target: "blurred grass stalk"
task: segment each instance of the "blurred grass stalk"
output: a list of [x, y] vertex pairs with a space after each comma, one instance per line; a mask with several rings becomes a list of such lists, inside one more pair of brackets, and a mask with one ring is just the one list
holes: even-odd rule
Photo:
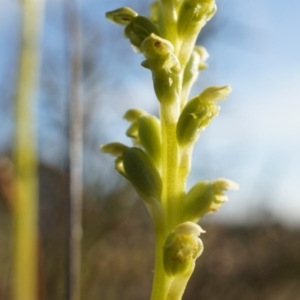
[[18, 83], [16, 92], [15, 113], [16, 120], [15, 131], [15, 154], [14, 161], [16, 173], [16, 186], [15, 199], [13, 204], [14, 212], [14, 225], [15, 235], [13, 293], [14, 300], [33, 300], [37, 299], [38, 284], [37, 285], [38, 255], [37, 251], [38, 229], [38, 190], [37, 165], [35, 115], [35, 94], [37, 90], [39, 63], [39, 39], [42, 25], [44, 0], [23, 0], [22, 5], [22, 30], [20, 50]]
[[68, 204], [68, 222], [67, 277], [67, 292], [66, 299], [71, 300], [80, 300], [81, 278], [81, 251], [82, 229], [82, 206], [83, 182], [82, 178], [83, 170], [83, 113], [82, 92], [81, 75], [82, 77], [81, 40], [81, 25], [80, 18], [79, 1], [69, 0], [65, 0], [65, 11], [67, 35], [68, 41], [67, 46], [69, 77], [69, 101], [70, 139], [69, 148], [70, 194]]

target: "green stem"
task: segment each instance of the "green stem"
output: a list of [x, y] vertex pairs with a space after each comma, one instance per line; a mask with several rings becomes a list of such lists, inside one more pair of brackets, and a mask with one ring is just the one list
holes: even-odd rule
[[174, 278], [171, 285], [169, 289], [169, 292], [166, 299], [169, 300], [181, 300], [187, 284], [194, 270], [195, 264], [194, 262], [193, 262], [188, 270], [183, 274], [179, 276], [174, 277]]
[[181, 104], [181, 110], [182, 110], [187, 102], [190, 91], [190, 87], [186, 85], [184, 85], [182, 89]]
[[180, 105], [179, 101], [171, 101], [173, 102], [161, 103], [161, 113], [162, 135], [162, 179], [163, 185], [162, 200], [162, 204], [165, 209], [167, 221], [167, 226], [168, 234], [180, 222], [181, 212], [181, 198], [184, 192], [179, 183], [180, 178], [178, 178], [179, 154], [179, 150], [176, 135], [176, 126], [180, 111]]
[[[187, 81], [186, 82], [184, 77], [183, 76], [183, 81], [181, 93], [181, 101], [180, 99], [181, 106], [180, 106], [182, 111], [187, 102], [190, 94], [191, 89], [193, 85], [195, 79], [191, 79]], [[189, 67], [186, 65], [184, 68], [182, 68], [184, 74], [186, 68]]]
[[153, 286], [152, 291], [151, 300], [166, 300], [167, 295], [172, 281], [172, 278], [171, 278], [165, 273], [163, 263], [163, 247], [166, 236], [161, 232], [156, 232], [156, 245], [155, 264], [155, 268]]
[[178, 168], [178, 176], [180, 179], [180, 184], [182, 185], [182, 189], [185, 190], [186, 190], [186, 184], [188, 175], [191, 169], [191, 163], [193, 148], [193, 146], [188, 146], [180, 150], [180, 160]]
[[160, 232], [156, 231], [156, 257], [155, 270], [153, 286], [151, 300], [181, 300], [187, 284], [189, 279], [192, 274], [194, 269], [195, 264], [193, 261], [190, 267], [185, 273], [178, 276], [172, 277], [169, 276], [165, 273], [163, 263], [163, 247], [166, 236]]
[[160, 8], [161, 14], [158, 16], [162, 19], [158, 22], [161, 24], [162, 37], [170, 41], [173, 45], [175, 50], [176, 55], [179, 49], [178, 39], [177, 28], [177, 12], [176, 7], [173, 0], [161, 0], [160, 4], [161, 6], [161, 10]]
[[[172, 300], [181, 299], [185, 286], [184, 284], [183, 289], [175, 289], [176, 292], [171, 292], [171, 288], [173, 285], [174, 278], [168, 276], [165, 272], [163, 264], [163, 248], [167, 235], [181, 222], [182, 216], [182, 197], [185, 191], [185, 184], [182, 184], [182, 179], [179, 175], [180, 153], [176, 135], [176, 127], [180, 111], [180, 95], [174, 95], [174, 99], [164, 99], [161, 103], [160, 109], [162, 130], [162, 177], [163, 187], [161, 203], [165, 214], [166, 222], [163, 230], [156, 227], [156, 261], [153, 287], [151, 300]], [[181, 87], [181, 79], [179, 83]]]

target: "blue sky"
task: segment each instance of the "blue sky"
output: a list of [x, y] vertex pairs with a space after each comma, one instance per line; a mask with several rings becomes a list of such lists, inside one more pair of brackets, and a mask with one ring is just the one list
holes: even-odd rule
[[[298, 30], [300, 26], [300, 2], [295, 0], [288, 1], [260, 0], [245, 1], [235, 0], [218, 0], [218, 13], [203, 31], [204, 38], [199, 40], [207, 49], [210, 54], [208, 69], [201, 74], [192, 94], [197, 94], [206, 86], [230, 84], [233, 89], [232, 95], [225, 101], [221, 103], [221, 113], [204, 132], [198, 142], [194, 152], [194, 167], [188, 182], [189, 186], [199, 179], [213, 179], [219, 177], [227, 177], [240, 183], [240, 191], [230, 193], [230, 201], [216, 214], [210, 218], [230, 222], [242, 222], [252, 219], [259, 219], [266, 211], [276, 219], [289, 225], [300, 224], [300, 197], [299, 193], [300, 175], [300, 42]], [[120, 118], [128, 108], [139, 107], [157, 114], [158, 107], [152, 88], [150, 72], [139, 66], [143, 57], [132, 52], [126, 40], [122, 38], [122, 28], [108, 22], [104, 17], [104, 12], [122, 6], [129, 6], [144, 14], [150, 1], [99, 1], [87, 0], [82, 2], [82, 16], [93, 26], [98, 27], [101, 40], [97, 61], [106, 62], [105, 74], [97, 73], [90, 76], [91, 80], [99, 81], [92, 89], [85, 89], [85, 93], [97, 99], [91, 119], [92, 136], [98, 144], [116, 140], [129, 143], [124, 134], [126, 122]], [[41, 93], [39, 113], [39, 129], [41, 145], [41, 156], [46, 162], [59, 165], [65, 156], [63, 135], [53, 126], [54, 118], [50, 112], [55, 109], [61, 111], [60, 118], [64, 116], [64, 84], [62, 79], [59, 86], [59, 95], [62, 100], [54, 108], [50, 99]], [[8, 71], [12, 79], [14, 68], [10, 69], [18, 39], [17, 34], [18, 7], [17, 2], [2, 0], [4, 9], [0, 13], [0, 89]], [[55, 59], [62, 62], [56, 72], [63, 75], [63, 41], [61, 11], [61, 0], [48, 2], [43, 44], [44, 56], [43, 65], [46, 70], [49, 55], [55, 53]], [[113, 161], [100, 156], [97, 149], [88, 154], [92, 159], [86, 161], [87, 180], [96, 181], [97, 176], [102, 178], [111, 173]], [[9, 142], [11, 131], [7, 117], [1, 115], [1, 128], [0, 147], [4, 148]], [[122, 184], [122, 179], [112, 172], [112, 186]], [[4, 100], [0, 100], [1, 108], [5, 105]], [[89, 36], [88, 30], [85, 34], [87, 40]], [[49, 152], [49, 145], [53, 145]]]

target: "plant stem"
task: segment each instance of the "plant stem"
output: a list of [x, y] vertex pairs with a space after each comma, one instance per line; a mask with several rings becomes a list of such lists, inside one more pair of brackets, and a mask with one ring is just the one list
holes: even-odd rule
[[37, 299], [37, 250], [38, 228], [38, 196], [36, 140], [35, 126], [34, 101], [36, 88], [38, 80], [39, 58], [39, 38], [43, 13], [43, 1], [23, 0], [23, 12], [22, 41], [20, 55], [20, 65], [16, 100], [15, 155], [16, 181], [15, 200], [13, 204], [14, 216], [15, 243], [14, 260], [14, 281], [13, 298], [16, 300], [33, 300]]
[[162, 200], [162, 204], [165, 209], [167, 221], [167, 228], [168, 234], [177, 225], [180, 220], [180, 200], [183, 192], [179, 183], [180, 178], [178, 178], [179, 150], [176, 135], [176, 126], [180, 111], [180, 106], [179, 101], [173, 101], [170, 103], [161, 103], [161, 113], [162, 135], [162, 179], [163, 185]]
[[194, 262], [193, 262], [189, 269], [183, 274], [179, 276], [174, 277], [174, 279], [169, 289], [169, 292], [167, 296], [167, 300], [181, 300], [187, 284], [194, 270], [195, 264]]
[[162, 25], [160, 29], [162, 30], [162, 36], [166, 39], [170, 41], [173, 45], [176, 53], [179, 46], [178, 44], [177, 33], [177, 13], [175, 5], [173, 0], [162, 0], [160, 1], [161, 9], [161, 14], [162, 20], [160, 20], [160, 24]]
[[69, 89], [70, 129], [70, 143], [69, 147], [70, 163], [70, 193], [68, 207], [68, 242], [67, 279], [67, 294], [66, 298], [69, 300], [80, 300], [81, 275], [81, 251], [82, 229], [82, 207], [83, 181], [82, 177], [83, 173], [83, 167], [82, 163], [83, 157], [83, 115], [82, 92], [81, 78], [82, 74], [81, 49], [81, 30], [79, 12], [79, 5], [78, 1], [73, 1], [67, 0], [65, 4], [65, 8], [69, 41], [69, 57], [70, 76]]
[[191, 163], [193, 148], [192, 146], [187, 146], [181, 149], [180, 150], [180, 160], [178, 168], [178, 176], [180, 179], [180, 184], [182, 185], [182, 189], [185, 190], [186, 188], [186, 184], [188, 175], [191, 169]]
[[[185, 184], [181, 184], [181, 179], [179, 175], [178, 169], [180, 162], [180, 150], [177, 142], [176, 131], [177, 122], [181, 111], [180, 103], [182, 82], [182, 74], [180, 74], [176, 87], [178, 94], [174, 93], [174, 99], [161, 99], [160, 108], [160, 112], [162, 136], [162, 178], [163, 188], [161, 201], [166, 217], [166, 227], [164, 232], [156, 230], [156, 259], [154, 279], [151, 300], [171, 300], [180, 299], [184, 289], [180, 292], [177, 291], [171, 295], [170, 290], [174, 278], [167, 276], [164, 269], [163, 262], [163, 248], [167, 235], [181, 222], [182, 204], [182, 197], [185, 191]], [[163, 37], [170, 41], [173, 45], [175, 54], [177, 54], [179, 48], [177, 33], [177, 12], [173, 1], [167, 0], [160, 1], [161, 9], [161, 17], [160, 24], [162, 24]]]
[[165, 300], [167, 296], [172, 280], [172, 278], [168, 277], [165, 272], [164, 270], [163, 261], [163, 247], [166, 236], [161, 232], [157, 232], [156, 235], [156, 244], [155, 263], [155, 267], [153, 285], [152, 291], [151, 300]]
[[[169, 99], [169, 101], [161, 101], [160, 110], [162, 130], [162, 175], [163, 189], [161, 202], [166, 215], [166, 224], [164, 230], [156, 230], [156, 259], [154, 279], [151, 300], [177, 300], [181, 299], [186, 283], [188, 279], [184, 280], [185, 284], [179, 284], [176, 289], [173, 286], [174, 277], [169, 277], [165, 272], [163, 264], [163, 248], [167, 235], [181, 222], [182, 216], [182, 197], [185, 192], [185, 182], [183, 182], [179, 170], [179, 166], [181, 161], [179, 148], [176, 135], [176, 127], [179, 115], [180, 115], [180, 94], [174, 99]], [[179, 84], [181, 85], [181, 80]]]

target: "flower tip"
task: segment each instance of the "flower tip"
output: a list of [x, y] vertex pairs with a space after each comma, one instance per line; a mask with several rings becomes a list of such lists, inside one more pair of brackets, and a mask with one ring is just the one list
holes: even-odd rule
[[133, 18], [137, 17], [138, 15], [135, 11], [128, 7], [124, 7], [111, 11], [105, 13], [106, 18], [115, 23], [121, 25], [125, 26], [131, 22]]
[[201, 233], [205, 233], [205, 231], [197, 224], [193, 222], [188, 221], [180, 224], [174, 229], [174, 232], [177, 234], [189, 235], [200, 236]]
[[122, 155], [124, 151], [128, 148], [127, 146], [121, 143], [117, 142], [112, 142], [114, 143], [105, 144], [100, 146], [100, 151], [104, 153], [111, 154], [109, 155], [117, 157]]
[[134, 108], [135, 109], [130, 109], [125, 113], [123, 117], [126, 121], [131, 122], [137, 121], [141, 116], [146, 114], [146, 112], [140, 109]]
[[229, 180], [229, 185], [227, 187], [228, 190], [239, 190], [239, 186], [236, 182]]
[[[219, 87], [219, 88], [218, 92], [220, 96], [220, 99], [221, 100], [222, 100], [228, 97], [229, 95], [232, 91], [232, 89], [230, 85], [226, 85]], [[220, 100], [219, 99], [217, 100], [216, 101]]]
[[226, 91], [229, 95], [232, 91], [232, 89], [230, 85], [226, 85], [225, 87], [224, 85], [224, 91]]
[[239, 190], [239, 185], [235, 182], [234, 181], [223, 178], [219, 178], [214, 181], [215, 186], [219, 189], [222, 190]]
[[153, 33], [151, 33], [143, 42], [141, 46], [141, 47], [146, 58], [152, 57], [157, 54], [162, 55], [168, 53], [170, 53], [174, 51], [174, 47], [171, 42], [158, 36], [157, 34]]
[[202, 102], [210, 102], [208, 101], [217, 102], [226, 99], [232, 91], [231, 86], [227, 85], [223, 86], [213, 86], [206, 89], [199, 95], [201, 96], [199, 96]]
[[194, 50], [200, 57], [202, 61], [205, 61], [209, 58], [209, 54], [206, 48], [202, 46], [195, 46]]

